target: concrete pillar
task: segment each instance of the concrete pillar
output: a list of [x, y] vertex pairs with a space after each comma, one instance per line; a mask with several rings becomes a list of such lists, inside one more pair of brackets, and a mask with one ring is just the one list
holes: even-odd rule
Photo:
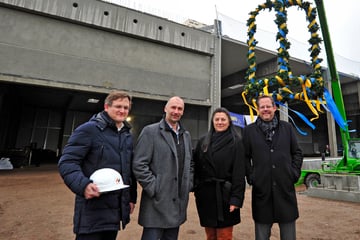
[[288, 104], [287, 102], [285, 103], [286, 107], [284, 106], [280, 106], [280, 120], [282, 120], [288, 122], [289, 118], [288, 117]]
[[214, 24], [215, 28], [214, 39], [214, 46], [213, 50], [214, 50], [211, 62], [212, 62], [211, 71], [211, 84], [210, 88], [211, 94], [210, 92], [211, 100], [211, 106], [209, 110], [209, 125], [211, 121], [211, 115], [213, 111], [217, 108], [221, 106], [221, 51], [221, 35], [222, 37], [221, 28], [221, 21], [215, 19]]
[[[335, 130], [336, 125], [335, 121], [331, 113], [327, 112], [326, 113], [327, 122], [328, 130], [328, 139], [330, 150], [330, 156], [332, 157], [336, 157], [337, 155], [337, 151], [338, 147], [337, 147], [336, 128]], [[332, 96], [332, 91], [330, 75], [328, 68], [324, 73], [323, 76], [324, 82], [325, 84], [324, 85], [329, 91]]]

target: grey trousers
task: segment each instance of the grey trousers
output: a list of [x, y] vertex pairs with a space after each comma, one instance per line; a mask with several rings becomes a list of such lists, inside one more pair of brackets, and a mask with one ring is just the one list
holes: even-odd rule
[[177, 228], [166, 228], [168, 229], [160, 228], [143, 228], [143, 232], [142, 235], [141, 240], [176, 240], [178, 239], [179, 227], [175, 227]]
[[[279, 223], [280, 233], [280, 239], [283, 240], [296, 240], [296, 225], [294, 220], [293, 222], [285, 223]], [[264, 224], [255, 222], [255, 240], [269, 240], [271, 235], [271, 229], [273, 224]]]

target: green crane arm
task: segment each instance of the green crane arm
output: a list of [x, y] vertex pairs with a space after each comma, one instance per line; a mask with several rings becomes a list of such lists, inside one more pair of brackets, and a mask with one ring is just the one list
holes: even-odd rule
[[[345, 108], [344, 105], [341, 88], [338, 72], [337, 71], [332, 48], [330, 36], [328, 28], [323, 0], [315, 0], [316, 5], [318, 10], [318, 14], [320, 23], [320, 26], [323, 37], [327, 58], [329, 70], [330, 71], [331, 83], [332, 90], [335, 103], [341, 115], [345, 121], [347, 121]], [[348, 128], [346, 125], [345, 130], [340, 128], [340, 132], [343, 146], [344, 150], [344, 165], [346, 165], [347, 161], [346, 157], [348, 156], [348, 142], [350, 138]]]

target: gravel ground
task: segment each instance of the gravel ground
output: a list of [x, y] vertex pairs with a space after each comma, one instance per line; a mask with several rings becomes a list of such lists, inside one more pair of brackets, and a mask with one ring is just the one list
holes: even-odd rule
[[[10, 170], [0, 170], [0, 239], [7, 240], [23, 239], [30, 240], [64, 240], [75, 239], [72, 230], [72, 220], [74, 195], [67, 189], [59, 175], [55, 165], [48, 164], [37, 167], [32, 167]], [[307, 196], [304, 186], [297, 189], [300, 215], [297, 225], [297, 232], [298, 240], [355, 240], [360, 239], [360, 204], [320, 199]], [[187, 222], [181, 226], [179, 240], [200, 240], [205, 239], [204, 230], [199, 224], [194, 202], [193, 194], [191, 194]], [[246, 239], [254, 239], [254, 225], [251, 218], [250, 189], [247, 189], [245, 202], [241, 212], [242, 222], [234, 227], [234, 240]], [[117, 240], [135, 240], [140, 239], [142, 229], [137, 223], [137, 218], [139, 206], [137, 205], [131, 221], [124, 231], [120, 231]], [[274, 224], [271, 240], [280, 239], [278, 226]]]

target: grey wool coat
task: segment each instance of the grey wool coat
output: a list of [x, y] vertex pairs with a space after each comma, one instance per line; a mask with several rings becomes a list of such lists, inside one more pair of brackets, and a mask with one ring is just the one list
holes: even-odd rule
[[288, 123], [283, 121], [279, 121], [279, 125], [275, 130], [272, 143], [268, 144], [265, 139], [265, 136], [261, 129], [254, 123], [245, 127], [243, 134], [243, 139], [245, 150], [247, 170], [246, 176], [249, 182], [252, 186], [252, 214], [255, 222], [268, 224], [277, 222], [284, 223], [295, 221], [299, 216], [295, 188], [294, 184], [296, 183], [300, 175], [303, 158], [301, 149], [299, 148], [293, 127]]
[[160, 122], [145, 126], [140, 134], [134, 153], [133, 168], [133, 172], [137, 180], [142, 187], [142, 193], [138, 221], [141, 226], [151, 228], [170, 228], [177, 227], [186, 221], [186, 216], [189, 194], [192, 188], [193, 180], [193, 168], [191, 138], [189, 132], [181, 128], [180, 131], [183, 135], [185, 152], [184, 157], [183, 174], [180, 187], [179, 189], [178, 178], [179, 165], [176, 146], [171, 131], [163, 118]]

